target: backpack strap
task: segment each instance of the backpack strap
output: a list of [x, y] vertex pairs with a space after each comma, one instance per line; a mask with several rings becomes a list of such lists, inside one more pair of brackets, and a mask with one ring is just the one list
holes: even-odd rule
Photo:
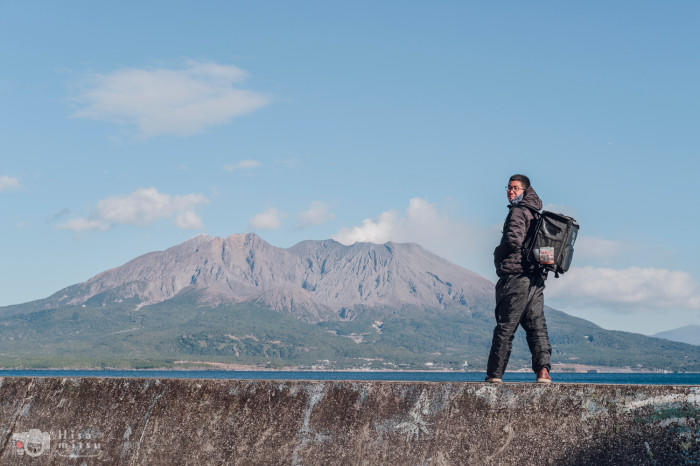
[[529, 205], [525, 204], [519, 204], [516, 206], [520, 206], [525, 207], [534, 213], [538, 216], [541, 216], [543, 211], [544, 210], [539, 210]]
[[[529, 237], [524, 248], [527, 262], [529, 261], [535, 241], [536, 234], [542, 220], [542, 211], [539, 210], [527, 204], [523, 204], [522, 207], [526, 208], [531, 211], [534, 215], [533, 221], [534, 225], [532, 223], [527, 233]], [[543, 265], [531, 263], [536, 266], [543, 282], [547, 277], [547, 269]]]

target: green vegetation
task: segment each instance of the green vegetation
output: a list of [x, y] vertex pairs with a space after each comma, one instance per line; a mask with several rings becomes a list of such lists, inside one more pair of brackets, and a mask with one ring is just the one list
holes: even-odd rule
[[[491, 313], [443, 311], [410, 308], [373, 310], [357, 310], [355, 320], [308, 323], [289, 315], [246, 303], [213, 307], [198, 306], [192, 299], [187, 297], [135, 310], [135, 303], [128, 302], [106, 305], [96, 303], [45, 310], [13, 308], [13, 314], [0, 317], [0, 366], [16, 368], [131, 368], [184, 367], [174, 361], [203, 361], [252, 365], [271, 368], [294, 366], [307, 369], [462, 369], [466, 359], [472, 371], [485, 368], [493, 324]], [[586, 321], [555, 311], [547, 310], [554, 362], [574, 362], [582, 364], [635, 367], [641, 369], [660, 368], [681, 371], [700, 371], [700, 347], [620, 332], [606, 331]], [[518, 331], [509, 368], [529, 367], [530, 358], [523, 332]]]

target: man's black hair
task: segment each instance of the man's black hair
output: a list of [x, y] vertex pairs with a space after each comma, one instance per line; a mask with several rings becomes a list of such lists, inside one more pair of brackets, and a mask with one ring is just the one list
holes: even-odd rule
[[530, 187], [530, 181], [528, 177], [524, 175], [520, 174], [516, 174], [512, 176], [511, 176], [508, 182], [513, 181], [518, 181], [522, 183], [523, 189], [526, 189]]

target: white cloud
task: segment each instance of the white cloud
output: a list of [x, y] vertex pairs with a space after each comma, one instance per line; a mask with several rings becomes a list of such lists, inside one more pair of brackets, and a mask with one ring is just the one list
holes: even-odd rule
[[407, 242], [416, 242], [427, 246], [427, 243], [436, 244], [446, 239], [450, 242], [462, 242], [469, 239], [463, 236], [469, 229], [466, 224], [450, 219], [445, 213], [440, 213], [434, 205], [423, 199], [415, 197], [411, 199], [404, 215], [396, 211], [386, 211], [382, 213], [375, 219], [364, 219], [359, 226], [348, 228], [342, 228], [333, 238], [344, 244], [351, 244], [357, 242], [364, 242], [383, 243], [388, 241]]
[[117, 224], [147, 225], [155, 221], [167, 218], [173, 218], [177, 227], [185, 229], [198, 229], [203, 227], [200, 217], [193, 211], [196, 206], [209, 202], [202, 194], [172, 195], [161, 193], [155, 188], [140, 188], [127, 195], [109, 197], [99, 201], [90, 217], [73, 219], [59, 225], [58, 228], [75, 231], [106, 230]]
[[156, 220], [170, 217], [176, 214], [188, 211], [200, 204], [206, 203], [207, 199], [200, 194], [177, 195], [173, 196], [158, 192], [156, 188], [141, 188], [125, 196], [119, 196], [109, 197], [98, 202], [96, 212], [98, 217], [110, 223], [146, 225]]
[[185, 135], [196, 133], [209, 126], [226, 123], [236, 116], [251, 112], [267, 104], [270, 100], [264, 94], [236, 87], [247, 75], [245, 71], [235, 66], [204, 62], [189, 61], [183, 69], [120, 69], [111, 73], [94, 76], [90, 87], [82, 91], [77, 100], [80, 106], [73, 116], [114, 122], [120, 124], [135, 125], [144, 136], [171, 133]]
[[333, 220], [335, 216], [331, 211], [330, 213], [328, 206], [324, 203], [320, 201], [313, 201], [308, 209], [298, 215], [298, 226], [301, 228], [317, 225]]
[[176, 226], [182, 229], [203, 229], [203, 223], [201, 219], [195, 212], [191, 211], [187, 211], [177, 215], [175, 221]]
[[594, 267], [575, 267], [559, 279], [548, 282], [547, 297], [564, 302], [575, 308], [594, 307], [606, 308], [613, 312], [618, 311], [672, 309], [687, 309], [700, 310], [700, 288], [691, 275], [685, 272], [655, 268], [632, 267], [621, 269]]
[[282, 214], [278, 210], [274, 208], [269, 208], [261, 213], [256, 214], [251, 218], [249, 222], [251, 227], [255, 229], [276, 229], [280, 228], [281, 224], [281, 218]]
[[229, 164], [224, 166], [224, 169], [228, 171], [234, 171], [244, 169], [251, 169], [259, 167], [262, 164], [258, 161], [254, 160], [242, 160], [234, 164]]
[[388, 241], [416, 243], [445, 258], [483, 275], [488, 276], [493, 275], [492, 252], [500, 237], [498, 229], [475, 225], [451, 218], [445, 213], [440, 211], [436, 206], [421, 198], [411, 198], [405, 213], [392, 210], [381, 213], [374, 219], [364, 219], [360, 225], [342, 229], [332, 237], [343, 244], [362, 242], [384, 243]]
[[100, 220], [94, 220], [83, 218], [75, 218], [77, 219], [72, 219], [58, 225], [57, 226], [58, 229], [69, 230], [77, 232], [90, 231], [105, 231], [111, 228], [109, 224]]
[[399, 214], [395, 211], [387, 211], [382, 213], [374, 220], [368, 218], [363, 220], [359, 226], [349, 228], [344, 227], [332, 238], [344, 244], [349, 245], [359, 242], [368, 242], [381, 244], [393, 240], [400, 241], [396, 238], [403, 235], [403, 224], [408, 220], [400, 218]]
[[18, 179], [10, 176], [2, 175], [4, 176], [0, 176], [0, 191], [5, 191], [9, 190], [18, 189], [21, 185]]

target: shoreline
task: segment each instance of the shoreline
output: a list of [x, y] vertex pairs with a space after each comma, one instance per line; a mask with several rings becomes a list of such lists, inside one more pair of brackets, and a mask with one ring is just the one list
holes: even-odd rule
[[[193, 367], [171, 368], [173, 367], [155, 368], [67, 368], [62, 367], [54, 368], [10, 368], [0, 367], [0, 372], [27, 371], [45, 372], [54, 371], [121, 372], [225, 372], [268, 372], [273, 373], [277, 372], [340, 373], [428, 373], [441, 373], [458, 374], [463, 373], [476, 374], [485, 373], [485, 370], [457, 370], [443, 369], [427, 370], [423, 369], [409, 370], [375, 369], [352, 368], [348, 369], [302, 369], [294, 367], [277, 368], [273, 369], [242, 365], [231, 365], [220, 363], [229, 366], [237, 367], [221, 367], [217, 365], [202, 365]], [[664, 375], [685, 374], [694, 375], [700, 372], [674, 372], [658, 370], [632, 370], [628, 368], [618, 368], [606, 367], [601, 370], [557, 370], [553, 367], [550, 373], [557, 374], [652, 374]], [[532, 370], [520, 370], [506, 371], [506, 374], [524, 374], [532, 373]]]

